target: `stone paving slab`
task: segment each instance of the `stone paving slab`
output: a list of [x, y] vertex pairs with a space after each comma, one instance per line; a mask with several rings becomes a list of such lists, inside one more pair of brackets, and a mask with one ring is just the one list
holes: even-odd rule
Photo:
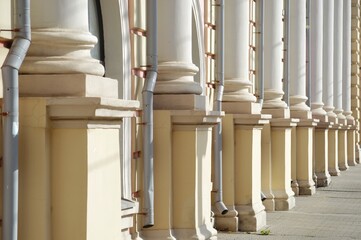
[[324, 188], [317, 188], [316, 194], [312, 196], [300, 196], [296, 197], [296, 207], [290, 211], [280, 212], [267, 212], [267, 228], [271, 230], [269, 235], [260, 235], [260, 233], [227, 233], [223, 232], [219, 233], [218, 238], [220, 240], [253, 239], [269, 240], [270, 239], [285, 239], [289, 240], [308, 239], [316, 240], [321, 239], [340, 240], [361, 239], [361, 164], [354, 167], [350, 167], [348, 171], [342, 171], [340, 176], [332, 178], [331, 186]]

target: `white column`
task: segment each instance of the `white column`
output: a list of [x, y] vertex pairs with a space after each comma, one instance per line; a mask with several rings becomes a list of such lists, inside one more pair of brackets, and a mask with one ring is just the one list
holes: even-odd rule
[[344, 115], [349, 119], [353, 120], [351, 108], [351, 17], [352, 19], [351, 11], [352, 5], [350, 0], [343, 0], [343, 29], [342, 33], [343, 41], [343, 52], [342, 57], [343, 55], [342, 66], [342, 106], [344, 111]]
[[334, 4], [334, 62], [333, 66], [334, 72], [334, 104], [335, 108], [334, 112], [338, 115], [339, 118], [344, 118], [343, 114], [342, 101], [342, 54], [343, 46], [342, 48], [343, 40], [343, 1], [345, 0], [335, 0]]
[[323, 110], [322, 93], [322, 59], [323, 37], [323, 8], [321, 0], [314, 0], [310, 2], [310, 49], [311, 58], [310, 60], [311, 82], [311, 106], [313, 115], [324, 115], [327, 113]]
[[100, 64], [98, 60], [91, 58], [90, 51], [97, 42], [97, 38], [89, 32], [88, 19], [88, 0], [61, 0], [63, 1], [51, 0], [47, 1], [31, 0], [32, 30], [32, 43], [27, 56], [21, 68], [21, 73], [32, 74], [52, 74], [57, 73], [61, 74], [76, 73], [86, 73], [101, 76], [104, 74], [104, 67]]
[[249, 79], [249, 44], [250, 46], [249, 37], [250, 34], [249, 27], [250, 12], [249, 7], [249, 0], [227, 0], [225, 6], [225, 88], [223, 100], [226, 101], [256, 102], [256, 97], [251, 94], [249, 90], [252, 85]]
[[282, 40], [283, 36], [283, 23], [282, 18], [283, 4], [283, 0], [268, 0], [264, 2], [264, 69], [265, 83], [264, 81], [265, 94], [264, 99], [265, 99], [263, 107], [266, 108], [287, 108], [287, 105], [282, 99], [284, 93], [282, 89], [283, 67], [282, 59], [283, 57], [283, 44]]
[[306, 0], [289, 0], [290, 8], [290, 34], [289, 49], [290, 53], [289, 62], [290, 60], [289, 68], [289, 72], [290, 76], [289, 80], [290, 104], [290, 109], [293, 110], [308, 111], [309, 107], [304, 103], [307, 101], [306, 92], [306, 26]]
[[194, 75], [198, 73], [198, 67], [192, 63], [192, 0], [175, 0], [171, 1], [167, 0], [160, 0], [158, 4], [158, 59], [159, 63], [158, 70], [158, 77], [155, 92], [163, 94], [168, 93], [201, 94], [202, 89], [199, 83], [194, 82]]
[[323, 84], [322, 91], [323, 95], [324, 109], [330, 117], [336, 117], [335, 113], [333, 112], [334, 108], [334, 100], [333, 93], [334, 89], [333, 74], [333, 65], [334, 57], [333, 53], [334, 45], [334, 0], [330, 1], [323, 1], [323, 45]]

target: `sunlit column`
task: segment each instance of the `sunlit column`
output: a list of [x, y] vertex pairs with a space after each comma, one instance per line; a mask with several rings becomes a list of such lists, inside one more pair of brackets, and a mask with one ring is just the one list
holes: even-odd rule
[[56, 0], [43, 1], [35, 0], [31, 2], [31, 7], [32, 43], [21, 69], [21, 73], [30, 74], [58, 74], [81, 73], [104, 76], [104, 68], [99, 61], [91, 57], [90, 52], [97, 42], [97, 38], [89, 32], [88, 13], [88, 0], [82, 0], [77, 1], [69, 0], [65, 0], [60, 2]]
[[159, 64], [158, 69], [158, 77], [155, 89], [155, 93], [162, 94], [170, 93], [201, 94], [202, 90], [200, 84], [194, 81], [194, 77], [198, 72], [198, 67], [193, 64], [192, 57], [192, 0], [176, 0], [172, 1], [166, 0], [159, 0], [158, 5], [158, 60]]
[[274, 109], [275, 108], [287, 108], [287, 105], [282, 99], [284, 93], [282, 89], [283, 67], [282, 59], [283, 57], [283, 44], [282, 40], [283, 36], [283, 23], [282, 18], [283, 4], [283, 0], [268, 0], [264, 2], [265, 13], [264, 18], [264, 71], [265, 81], [264, 85], [265, 91], [265, 99], [264, 103], [263, 108], [267, 109], [268, 108]]

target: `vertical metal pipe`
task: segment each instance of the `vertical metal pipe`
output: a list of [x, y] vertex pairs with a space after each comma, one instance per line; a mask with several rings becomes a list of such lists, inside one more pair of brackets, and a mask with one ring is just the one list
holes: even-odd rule
[[2, 240], [17, 240], [18, 224], [18, 142], [19, 120], [19, 89], [18, 80], [19, 70], [29, 47], [31, 39], [30, 16], [30, 0], [16, 0], [16, 31], [14, 41], [6, 58], [2, 67], [3, 89], [3, 110], [2, 114], [3, 118], [3, 152], [3, 166], [4, 170], [3, 183], [3, 209]]
[[308, 99], [307, 99], [306, 103], [310, 108], [311, 106], [311, 72], [310, 67], [311, 69], [310, 60], [311, 56], [310, 47], [310, 0], [307, 0], [306, 3], [306, 95]]
[[[216, 75], [216, 94], [214, 104], [214, 109], [217, 111], [222, 111], [222, 102], [224, 87], [224, 0], [217, 0], [216, 3], [217, 8], [216, 15]], [[215, 186], [216, 194], [215, 201], [216, 201], [215, 205], [217, 209], [222, 215], [228, 212], [227, 208], [223, 202], [222, 179], [222, 150], [223, 146], [222, 139], [222, 124], [218, 123], [215, 127], [213, 132], [214, 138], [214, 158], [215, 180]]]
[[284, 6], [285, 10], [284, 15], [284, 67], [283, 86], [284, 94], [283, 98], [284, 102], [286, 102], [288, 106], [289, 104], [289, 59], [290, 54], [289, 47], [290, 24], [290, 5], [289, 0], [284, 0]]
[[264, 2], [263, 0], [259, 0], [258, 6], [257, 11], [258, 9], [258, 19], [256, 27], [257, 27], [257, 33], [259, 34], [258, 41], [257, 52], [257, 56], [258, 62], [257, 60], [258, 65], [257, 74], [257, 79], [258, 89], [257, 87], [258, 94], [258, 98], [257, 102], [261, 104], [262, 105], [263, 104], [264, 96]]
[[147, 3], [146, 15], [147, 23], [147, 48], [146, 52], [147, 62], [147, 67], [148, 65], [144, 86], [142, 91], [143, 103], [143, 111], [142, 115], [143, 125], [143, 150], [144, 172], [144, 206], [145, 216], [143, 224], [144, 229], [154, 226], [154, 184], [153, 161], [154, 154], [153, 151], [153, 94], [156, 82], [158, 69], [157, 42], [157, 0], [148, 0]]

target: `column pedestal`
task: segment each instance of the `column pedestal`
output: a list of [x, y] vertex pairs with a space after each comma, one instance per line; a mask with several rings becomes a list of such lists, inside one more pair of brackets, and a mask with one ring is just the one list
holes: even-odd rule
[[275, 203], [274, 196], [272, 192], [272, 169], [271, 146], [271, 128], [270, 124], [265, 124], [262, 130], [261, 149], [261, 153], [262, 161], [261, 165], [262, 173], [262, 177], [261, 181], [262, 185], [262, 192], [266, 197], [266, 198], [263, 202], [264, 207], [265, 205], [266, 211], [274, 211], [275, 209]]
[[329, 185], [331, 181], [331, 177], [329, 173], [328, 166], [328, 130], [329, 124], [326, 118], [325, 121], [321, 121], [317, 126], [315, 129], [315, 141], [314, 145], [315, 157], [315, 171], [317, 178], [317, 187], [325, 187]]
[[338, 164], [339, 168], [341, 171], [345, 171], [349, 168], [347, 160], [347, 126], [343, 126], [340, 130], [339, 128], [338, 139]]
[[261, 153], [259, 150], [261, 146], [261, 132], [263, 125], [269, 122], [267, 115], [263, 115], [233, 114], [234, 122], [235, 142], [234, 146], [235, 156], [235, 208], [238, 212], [239, 226], [240, 231], [252, 232], [257, 231], [266, 225], [266, 213], [260, 197], [261, 191]]
[[355, 166], [357, 165], [356, 160], [356, 143], [355, 139], [356, 135], [356, 126], [352, 125], [351, 124], [349, 128], [347, 131], [347, 161], [349, 166]]
[[313, 154], [312, 150], [313, 146], [313, 129], [314, 127], [312, 123], [309, 123], [304, 126], [298, 126], [296, 132], [297, 144], [296, 149], [297, 147], [297, 179], [299, 186], [299, 195], [313, 195], [315, 192], [315, 184], [313, 180]]
[[328, 142], [328, 147], [329, 145], [328, 152], [328, 162], [329, 172], [331, 176], [339, 176], [340, 174], [340, 172], [338, 164], [338, 138], [339, 126], [337, 122], [336, 123], [333, 127], [329, 129]]
[[274, 194], [275, 210], [280, 211], [292, 209], [295, 205], [294, 193], [291, 187], [291, 133], [292, 127], [296, 126], [297, 120], [289, 118], [290, 114], [289, 109], [264, 109], [263, 113], [272, 114], [271, 127], [271, 149], [270, 147], [272, 166], [272, 193]]
[[[119, 146], [121, 118], [135, 116], [135, 109], [139, 107], [139, 102], [114, 99], [68, 97], [66, 98], [22, 98], [20, 102], [20, 116], [22, 127], [20, 138], [20, 193], [22, 197], [19, 203], [22, 210], [19, 216], [20, 227], [19, 232], [19, 239], [47, 239], [51, 238], [56, 240], [77, 238], [81, 240], [104, 239], [119, 239], [125, 236], [122, 229], [123, 224], [121, 204], [121, 169], [119, 160], [121, 156]], [[36, 197], [37, 201], [28, 201]], [[31, 148], [27, 145], [32, 142]]]
[[211, 214], [211, 160], [212, 128], [215, 123], [219, 121], [220, 116], [219, 112], [213, 112], [178, 110], [165, 111], [157, 110], [155, 113], [155, 134], [154, 143], [155, 149], [155, 159], [164, 165], [155, 167], [155, 218], [155, 226], [150, 229], [143, 229], [142, 234], [146, 239], [216, 239], [216, 230], [212, 227]]

